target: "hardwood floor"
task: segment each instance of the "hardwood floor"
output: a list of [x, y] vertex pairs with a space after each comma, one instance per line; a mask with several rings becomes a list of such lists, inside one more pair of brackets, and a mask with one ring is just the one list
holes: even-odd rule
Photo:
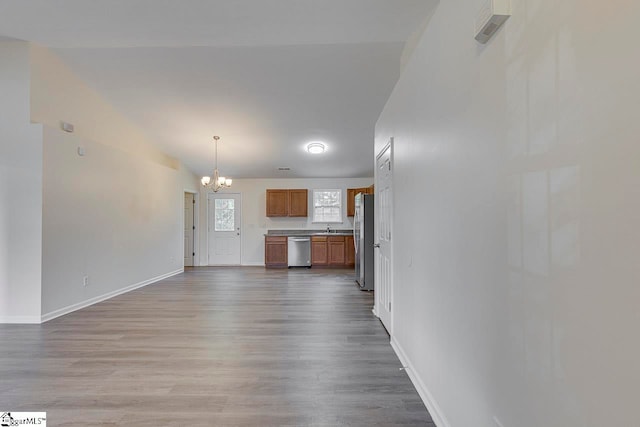
[[389, 344], [385, 330], [371, 312], [373, 294], [359, 291], [349, 270], [266, 270], [260, 267], [226, 268], [198, 268], [39, 325], [0, 325], [0, 410], [23, 411], [47, 411], [49, 426], [337, 426], [435, 426]]

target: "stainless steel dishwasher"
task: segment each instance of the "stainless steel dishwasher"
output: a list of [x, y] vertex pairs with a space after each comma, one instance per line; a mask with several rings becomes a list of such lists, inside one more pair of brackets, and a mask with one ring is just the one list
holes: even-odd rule
[[310, 257], [311, 253], [311, 241], [310, 237], [288, 237], [288, 267], [310, 267], [311, 265]]

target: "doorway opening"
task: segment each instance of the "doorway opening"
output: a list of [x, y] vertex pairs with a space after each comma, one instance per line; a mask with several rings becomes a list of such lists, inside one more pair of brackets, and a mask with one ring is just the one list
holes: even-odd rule
[[376, 159], [375, 212], [376, 221], [375, 228], [375, 246], [376, 250], [375, 259], [375, 311], [389, 334], [393, 335], [392, 323], [393, 283], [392, 254], [393, 256], [392, 240], [393, 196], [392, 192], [393, 164], [392, 159], [393, 137], [388, 144], [381, 150]]
[[184, 191], [184, 266], [186, 267], [195, 265], [195, 258], [196, 250], [195, 252], [196, 222], [196, 198], [194, 193]]

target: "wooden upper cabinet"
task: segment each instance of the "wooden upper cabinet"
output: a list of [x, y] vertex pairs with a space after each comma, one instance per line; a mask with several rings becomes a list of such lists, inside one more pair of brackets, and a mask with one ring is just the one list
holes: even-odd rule
[[347, 216], [355, 216], [355, 197], [358, 193], [369, 194], [374, 194], [374, 184], [369, 187], [347, 189]]
[[288, 216], [289, 210], [289, 195], [288, 190], [281, 190], [277, 189], [273, 190], [267, 189], [266, 192], [266, 217], [284, 217]]
[[308, 216], [308, 189], [266, 189], [266, 217], [304, 217]]
[[356, 189], [347, 189], [347, 216], [354, 216], [355, 214], [355, 199]]
[[345, 264], [345, 240], [344, 236], [330, 236], [328, 239], [328, 264], [341, 266]]
[[288, 190], [289, 204], [289, 212], [288, 216], [293, 217], [308, 217], [308, 189], [292, 189]]

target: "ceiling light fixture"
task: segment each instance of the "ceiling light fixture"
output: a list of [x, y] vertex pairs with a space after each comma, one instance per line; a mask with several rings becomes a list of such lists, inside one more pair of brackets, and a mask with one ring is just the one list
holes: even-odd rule
[[217, 147], [220, 136], [214, 136], [213, 138], [215, 146], [215, 160], [215, 165], [213, 173], [213, 181], [211, 177], [207, 176], [202, 177], [201, 182], [204, 187], [210, 189], [214, 192], [216, 192], [223, 188], [231, 187], [232, 183], [232, 179], [219, 176], [217, 161], [218, 156], [217, 153]]
[[326, 148], [325, 144], [321, 142], [312, 142], [307, 145], [307, 151], [312, 154], [320, 154], [324, 152]]

